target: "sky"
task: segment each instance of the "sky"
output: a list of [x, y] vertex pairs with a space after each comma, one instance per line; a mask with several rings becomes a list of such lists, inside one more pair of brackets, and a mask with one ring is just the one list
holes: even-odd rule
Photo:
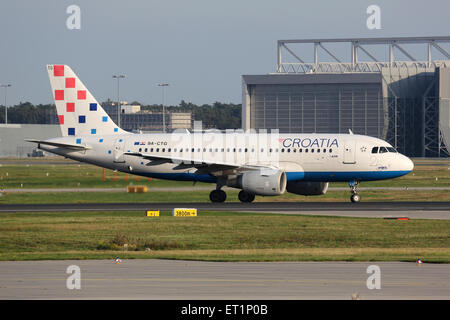
[[[183, 100], [197, 104], [210, 104], [216, 101], [227, 103], [242, 103], [242, 74], [266, 74], [276, 71], [277, 55], [277, 39], [292, 39], [425, 36], [450, 36], [450, 1], [446, 0], [312, 0], [220, 0], [69, 0], [1, 0], [0, 5], [0, 83], [9, 83], [13, 86], [8, 89], [8, 105], [28, 101], [34, 104], [53, 103], [45, 64], [68, 64], [98, 100], [117, 99], [117, 83], [112, 77], [113, 73], [127, 75], [120, 83], [121, 100], [136, 101], [145, 104], [158, 104], [162, 102], [162, 92], [157, 83], [169, 83], [166, 93], [166, 105], [177, 105]], [[366, 22], [370, 15], [366, 11], [371, 4], [380, 7], [380, 29], [369, 29]], [[71, 4], [80, 8], [79, 20], [74, 20], [72, 12], [66, 11]], [[79, 29], [68, 29], [68, 22], [79, 21]], [[340, 48], [343, 57], [349, 52], [349, 48]], [[0, 99], [3, 105], [4, 93], [2, 89]], [[300, 48], [300, 53], [309, 50]]]

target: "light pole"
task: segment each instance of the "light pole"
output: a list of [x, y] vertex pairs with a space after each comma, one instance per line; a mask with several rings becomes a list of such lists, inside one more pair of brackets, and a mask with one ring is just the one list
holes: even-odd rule
[[167, 83], [161, 83], [157, 85], [161, 87], [162, 87], [162, 98], [163, 116], [163, 133], [167, 132], [166, 131], [165, 118], [165, 87], [167, 87], [170, 85]]
[[1, 85], [0, 86], [1, 88], [2, 86], [5, 90], [5, 124], [7, 124], [8, 123], [7, 118], [7, 88], [12, 86], [10, 85], [12, 84], [3, 84]]
[[120, 129], [120, 115], [121, 111], [120, 102], [120, 80], [121, 78], [125, 78], [125, 75], [113, 75], [112, 77], [115, 79], [117, 79], [117, 88], [118, 100], [117, 98], [118, 104], [118, 110], [117, 125]]

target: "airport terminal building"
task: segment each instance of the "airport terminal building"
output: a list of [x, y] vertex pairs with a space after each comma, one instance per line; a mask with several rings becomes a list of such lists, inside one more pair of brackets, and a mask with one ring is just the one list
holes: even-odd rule
[[[400, 152], [412, 157], [449, 157], [450, 129], [449, 107], [450, 95], [450, 54], [443, 48], [443, 44], [450, 43], [450, 37], [424, 37], [422, 38], [398, 38], [283, 40], [278, 41], [278, 60], [276, 72], [264, 75], [242, 75], [242, 123], [244, 129], [279, 129], [281, 133], [348, 133], [350, 128], [355, 134], [362, 134], [380, 138], [389, 142]], [[409, 44], [426, 52], [427, 61], [416, 60], [412, 51], [405, 49]], [[351, 53], [345, 62], [330, 48], [334, 46], [347, 46], [346, 52]], [[384, 50], [388, 52], [389, 60], [384, 62], [377, 58], [375, 53]], [[308, 47], [314, 62], [306, 62], [302, 54], [307, 54]], [[445, 59], [433, 60], [431, 55], [436, 52]], [[406, 57], [409, 61], [400, 61], [394, 58], [398, 54]], [[329, 58], [333, 62], [321, 62], [321, 56]], [[359, 55], [363, 56], [371, 61], [360, 61]], [[298, 47], [304, 48], [299, 52]]]

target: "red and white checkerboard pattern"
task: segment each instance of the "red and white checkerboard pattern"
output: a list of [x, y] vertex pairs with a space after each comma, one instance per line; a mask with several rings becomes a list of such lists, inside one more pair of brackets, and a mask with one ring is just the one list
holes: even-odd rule
[[124, 133], [124, 131], [117, 127], [101, 106], [91, 94], [69, 66], [65, 65], [47, 65], [47, 69], [60, 123], [63, 137], [69, 135], [78, 136], [107, 135], [113, 134]]

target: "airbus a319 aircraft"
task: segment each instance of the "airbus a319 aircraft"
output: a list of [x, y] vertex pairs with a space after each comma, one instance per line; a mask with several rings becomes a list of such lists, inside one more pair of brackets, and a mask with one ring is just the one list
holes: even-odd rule
[[243, 202], [253, 202], [255, 195], [276, 196], [288, 192], [300, 195], [321, 195], [327, 192], [329, 182], [349, 182], [352, 202], [359, 202], [361, 198], [357, 190], [359, 182], [396, 178], [408, 174], [413, 168], [413, 162], [407, 157], [397, 152], [388, 142], [372, 137], [354, 134], [291, 134], [259, 132], [194, 132], [139, 134], [124, 131], [115, 124], [68, 65], [48, 65], [47, 69], [63, 136], [46, 140], [26, 139], [37, 144], [40, 149], [72, 159], [110, 169], [141, 176], [182, 181], [198, 181], [216, 184], [216, 188], [210, 192], [210, 201], [218, 203], [226, 201], [226, 194], [221, 187], [226, 186], [240, 189], [239, 200]]

